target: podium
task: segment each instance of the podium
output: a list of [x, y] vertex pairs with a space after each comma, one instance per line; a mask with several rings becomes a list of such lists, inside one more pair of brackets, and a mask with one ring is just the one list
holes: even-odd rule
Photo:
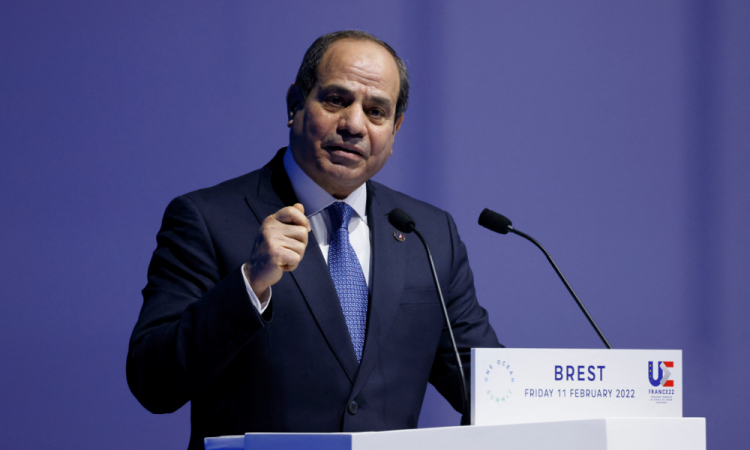
[[471, 405], [472, 409], [472, 426], [348, 433], [249, 433], [243, 436], [231, 436], [205, 439], [205, 450], [377, 450], [407, 450], [418, 449], [441, 450], [498, 448], [518, 450], [661, 450], [665, 448], [687, 450], [706, 450], [706, 426], [704, 418], [682, 418], [682, 353], [678, 350], [503, 349], [472, 349]]
[[432, 428], [375, 432], [347, 433], [249, 433], [244, 436], [232, 436], [205, 439], [205, 450], [373, 450], [411, 450], [418, 449], [441, 450], [499, 448], [518, 450], [544, 450], [553, 448], [557, 450], [661, 450], [668, 448], [687, 450], [706, 450], [706, 431], [704, 418], [605, 418], [584, 420], [497, 425]]

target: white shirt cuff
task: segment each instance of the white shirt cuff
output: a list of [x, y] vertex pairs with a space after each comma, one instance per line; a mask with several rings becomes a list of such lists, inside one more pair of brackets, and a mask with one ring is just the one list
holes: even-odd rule
[[246, 289], [251, 302], [256, 308], [260, 314], [264, 313], [270, 303], [271, 297], [272, 296], [271, 287], [268, 288], [268, 295], [266, 300], [262, 302], [257, 296], [253, 290], [248, 279], [247, 278], [245, 272], [245, 263], [241, 268]]

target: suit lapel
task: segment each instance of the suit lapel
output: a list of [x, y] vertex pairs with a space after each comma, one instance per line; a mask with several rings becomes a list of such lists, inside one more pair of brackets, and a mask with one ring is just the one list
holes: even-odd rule
[[[300, 290], [315, 320], [333, 352], [352, 383], [354, 383], [359, 368], [344, 317], [328, 267], [318, 245], [315, 236], [310, 232], [306, 252], [300, 264], [290, 275]], [[281, 150], [261, 173], [257, 193], [251, 193], [246, 196], [247, 203], [260, 222], [283, 207], [296, 203], [296, 197], [283, 167], [283, 154]]]
[[336, 290], [327, 265], [313, 234], [310, 233], [308, 248], [300, 265], [291, 273], [302, 293], [316, 321], [341, 365], [352, 383], [354, 383], [359, 366]]
[[408, 245], [394, 238], [394, 227], [388, 222], [387, 215], [394, 206], [382, 196], [378, 196], [375, 186], [368, 182], [368, 220], [371, 231], [373, 253], [372, 257], [373, 267], [371, 283], [372, 289], [365, 345], [359, 373], [351, 396], [356, 396], [365, 384], [370, 373], [377, 363], [380, 351], [389, 335], [389, 331], [398, 311], [405, 280], [406, 250]]

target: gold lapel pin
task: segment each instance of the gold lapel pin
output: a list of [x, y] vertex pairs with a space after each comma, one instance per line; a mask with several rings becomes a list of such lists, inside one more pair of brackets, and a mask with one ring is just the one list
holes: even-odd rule
[[399, 241], [401, 242], [405, 241], [405, 235], [402, 233], [398, 231], [394, 231], [394, 238]]

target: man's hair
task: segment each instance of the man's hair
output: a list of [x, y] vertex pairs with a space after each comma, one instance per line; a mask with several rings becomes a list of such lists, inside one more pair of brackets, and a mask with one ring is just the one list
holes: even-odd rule
[[320, 63], [326, 51], [337, 41], [344, 39], [373, 42], [386, 49], [394, 59], [398, 68], [399, 76], [399, 91], [396, 108], [395, 119], [399, 118], [405, 111], [408, 105], [409, 87], [409, 82], [407, 70], [403, 61], [388, 44], [369, 33], [357, 30], [344, 30], [327, 34], [320, 37], [308, 48], [298, 71], [295, 83], [305, 100], [317, 81], [317, 71]]

